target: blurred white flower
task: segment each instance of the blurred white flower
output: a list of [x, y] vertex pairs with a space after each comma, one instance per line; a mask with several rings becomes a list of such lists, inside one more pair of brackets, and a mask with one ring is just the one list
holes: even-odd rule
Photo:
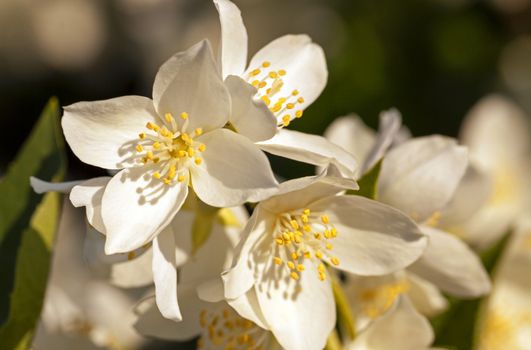
[[85, 227], [83, 214], [72, 207], [69, 202], [65, 201], [55, 247], [50, 277], [40, 325], [36, 334], [33, 345], [37, 349], [63, 349], [67, 348], [84, 349], [133, 349], [140, 348], [144, 341], [133, 329], [134, 317], [132, 310], [134, 304], [133, 297], [111, 286], [103, 280], [94, 278], [84, 263], [83, 257], [80, 253], [84, 239]]
[[[341, 191], [355, 187], [355, 183], [346, 179], [323, 177], [307, 177], [281, 183], [279, 194], [259, 203], [244, 231], [244, 237], [236, 250], [236, 256], [232, 268], [223, 274], [225, 296], [229, 301], [244, 297], [252, 301], [249, 293], [256, 294], [256, 305], [245, 310], [248, 318], [254, 321], [263, 316], [263, 326], [272, 331], [279, 343], [286, 349], [322, 349], [328, 336], [335, 324], [335, 305], [326, 265], [361, 275], [383, 275], [407, 266], [419, 257], [426, 245], [426, 241], [413, 222], [399, 212], [385, 205], [358, 196], [336, 195]], [[238, 312], [242, 313], [238, 306], [234, 306]], [[255, 313], [253, 317], [249, 316], [250, 311]]]
[[[510, 230], [517, 217], [525, 212], [531, 201], [531, 178], [529, 174], [531, 170], [531, 120], [521, 109], [512, 102], [498, 95], [492, 95], [484, 98], [472, 109], [463, 123], [460, 137], [461, 142], [469, 148], [471, 166], [456, 192], [456, 197], [443, 214], [440, 225], [462, 238], [475, 248], [481, 250], [487, 248]], [[465, 207], [474, 207], [475, 211], [466, 211]]]
[[494, 287], [492, 293], [480, 313], [481, 320], [477, 329], [476, 334], [478, 340], [476, 350], [496, 350], [507, 349], [522, 350], [529, 349], [531, 342], [531, 301], [529, 294], [531, 287], [531, 280], [528, 275], [531, 268], [531, 217], [527, 216], [520, 221], [510, 239], [494, 275]]
[[365, 330], [357, 335], [356, 339], [345, 347], [348, 350], [424, 350], [432, 349], [431, 345], [434, 339], [434, 333], [428, 320], [417, 312], [407, 298], [402, 296], [396, 302], [387, 313], [373, 323]]
[[208, 43], [204, 41], [183, 52], [175, 55], [162, 66], [155, 80], [153, 92], [154, 100], [138, 96], [128, 96], [104, 101], [82, 102], [66, 107], [62, 123], [66, 139], [76, 155], [86, 163], [109, 169], [123, 169], [111, 179], [105, 188], [101, 201], [101, 212], [104, 231], [107, 237], [106, 252], [110, 254], [134, 250], [156, 238], [170, 222], [185, 200], [190, 186], [202, 201], [213, 206], [232, 206], [248, 201], [257, 201], [275, 191], [277, 185], [265, 155], [248, 139], [223, 128], [227, 121], [230, 107], [229, 96], [218, 74]]

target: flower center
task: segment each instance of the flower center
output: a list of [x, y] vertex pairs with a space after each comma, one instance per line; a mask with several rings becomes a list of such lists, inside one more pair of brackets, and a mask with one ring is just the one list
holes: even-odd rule
[[288, 93], [284, 92], [284, 96], [282, 93], [282, 88], [284, 84], [283, 78], [287, 73], [285, 69], [274, 70], [270, 68], [271, 62], [264, 61], [261, 66], [252, 70], [248, 74], [247, 81], [257, 89], [257, 94], [269, 108], [271, 112], [273, 112], [277, 118], [277, 122], [280, 127], [288, 126], [293, 119], [302, 117], [303, 112], [302, 109], [296, 109], [296, 105], [304, 103], [304, 98], [299, 95], [299, 90], [294, 90]]
[[170, 185], [176, 181], [181, 182], [186, 181], [188, 177], [188, 167], [192, 161], [196, 165], [202, 164], [202, 158], [197, 154], [206, 150], [206, 145], [193, 140], [194, 138], [200, 136], [203, 132], [201, 128], [197, 128], [191, 133], [186, 132], [189, 122], [189, 117], [187, 113], [183, 111], [180, 115], [182, 125], [180, 127], [171, 113], [166, 113], [164, 117], [164, 122], [160, 125], [149, 122], [146, 125], [147, 131], [139, 134], [139, 141], [136, 147], [139, 162], [146, 165], [151, 164], [157, 164], [159, 168], [151, 173], [152, 177], [161, 181], [165, 184]]
[[382, 285], [371, 288], [366, 288], [359, 292], [360, 305], [362, 305], [362, 312], [371, 319], [375, 319], [381, 316], [390, 309], [400, 294], [406, 293], [410, 287], [409, 283], [405, 280], [399, 281]]
[[280, 215], [275, 232], [275, 241], [277, 254], [274, 258], [274, 263], [280, 266], [284, 265], [289, 269], [291, 278], [295, 280], [299, 280], [299, 274], [305, 269], [304, 262], [305, 259], [313, 261], [318, 273], [319, 279], [323, 282], [326, 278], [326, 269], [323, 262], [327, 262], [336, 266], [340, 264], [339, 259], [331, 255], [331, 250], [334, 248], [330, 242], [338, 235], [337, 231], [329, 221], [329, 217], [326, 215], [312, 214], [310, 209], [305, 209], [301, 212]]
[[198, 340], [197, 349], [212, 349], [210, 348], [257, 350], [264, 348], [260, 346], [266, 338], [267, 333], [252, 322], [241, 317], [229, 307], [224, 307], [223, 309], [213, 310], [201, 310], [199, 320], [202, 330], [202, 335]]

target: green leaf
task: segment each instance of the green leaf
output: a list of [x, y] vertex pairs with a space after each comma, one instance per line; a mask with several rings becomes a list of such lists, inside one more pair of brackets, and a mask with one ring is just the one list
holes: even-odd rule
[[[482, 303], [487, 297], [470, 300], [465, 300], [449, 297], [450, 306], [447, 311], [431, 320], [436, 335], [435, 346], [441, 346], [459, 349], [473, 349], [474, 335], [478, 318], [478, 313]], [[498, 263], [510, 236], [508, 233], [504, 238], [494, 246], [480, 255], [482, 261], [486, 269], [491, 276]]]
[[210, 235], [219, 210], [219, 208], [212, 207], [204, 203], [199, 200], [197, 200], [195, 211], [196, 214], [192, 226], [192, 254], [195, 254], [202, 245], [206, 242]]
[[[351, 307], [340, 283], [337, 277], [329, 274], [332, 281], [332, 285], [334, 298], [336, 303], [337, 315], [337, 324], [342, 336], [346, 341], [350, 341], [355, 339], [356, 335], [356, 328], [355, 319]], [[329, 338], [330, 342], [334, 340]]]
[[375, 199], [377, 192], [377, 184], [381, 168], [381, 160], [372, 167], [370, 171], [365, 174], [358, 182], [360, 189], [357, 191], [349, 191], [349, 194], [353, 194], [365, 197], [371, 199]]
[[29, 176], [36, 176], [45, 180], [61, 181], [66, 170], [66, 157], [59, 122], [59, 108], [57, 99], [51, 99], [45, 108], [33, 130], [10, 166], [5, 177], [0, 184], [0, 344], [8, 349], [25, 349], [29, 347], [35, 326], [41, 311], [51, 257], [51, 250], [56, 228], [60, 203], [59, 195], [55, 194], [41, 195], [35, 194], [29, 185]]

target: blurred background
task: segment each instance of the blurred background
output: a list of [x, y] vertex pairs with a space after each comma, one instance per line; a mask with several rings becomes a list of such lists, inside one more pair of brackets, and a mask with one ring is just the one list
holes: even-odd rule
[[[529, 112], [531, 107], [531, 0], [379, 0], [232, 0], [240, 7], [249, 35], [251, 55], [274, 38], [289, 33], [307, 33], [324, 48], [328, 60], [329, 82], [323, 94], [307, 111], [302, 119], [290, 124], [291, 128], [320, 135], [335, 117], [356, 112], [369, 126], [377, 127], [379, 111], [393, 107], [400, 109], [406, 126], [417, 136], [435, 133], [456, 136], [462, 119], [477, 100], [488, 93], [497, 92], [508, 95]], [[0, 131], [0, 176], [28, 134], [50, 96], [57, 96], [62, 106], [79, 101], [104, 99], [131, 94], [150, 96], [154, 76], [159, 66], [172, 55], [206, 37], [217, 47], [219, 28], [217, 13], [210, 0], [0, 0]], [[310, 166], [273, 158], [273, 167], [279, 175], [289, 178], [314, 173]], [[68, 178], [77, 179], [99, 175], [103, 171], [83, 165], [70, 153]], [[156, 342], [148, 348], [175, 348], [174, 345]]]
[[[414, 135], [437, 133], [455, 136], [462, 118], [475, 101], [488, 92], [503, 92], [518, 100], [527, 110], [531, 106], [531, 0], [403, 0], [326, 0], [234, 0], [241, 9], [249, 33], [251, 54], [276, 37], [289, 33], [307, 33], [326, 50], [330, 75], [329, 83], [321, 98], [309, 108], [303, 119], [292, 124], [292, 128], [320, 134], [335, 117], [355, 112], [371, 126], [376, 127], [379, 111], [396, 106]], [[0, 6], [0, 129], [5, 131], [0, 139], [0, 173], [4, 170], [27, 135], [44, 104], [52, 94], [64, 105], [83, 100], [96, 100], [131, 94], [150, 96], [153, 79], [159, 65], [173, 54], [207, 36], [216, 47], [219, 30], [217, 13], [209, 0], [1, 0]], [[296, 166], [274, 159], [275, 170], [284, 177], [300, 176], [312, 170], [304, 165]], [[86, 177], [98, 171], [84, 167], [71, 156], [71, 177]]]

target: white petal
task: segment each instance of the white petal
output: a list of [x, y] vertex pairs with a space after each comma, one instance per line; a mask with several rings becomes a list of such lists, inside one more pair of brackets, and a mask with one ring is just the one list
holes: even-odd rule
[[268, 222], [267, 217], [262, 216], [260, 207], [257, 207], [253, 213], [242, 233], [242, 237], [238, 245], [235, 249], [233, 264], [231, 268], [222, 274], [222, 278], [224, 283], [225, 297], [228, 299], [234, 299], [239, 297], [248, 291], [253, 285], [255, 280], [253, 270], [252, 252], [258, 240], [263, 236], [267, 234]]
[[351, 115], [337, 118], [329, 125], [324, 134], [325, 138], [337, 145], [343, 148], [353, 155], [359, 164], [362, 164], [373, 147], [376, 140], [376, 135], [375, 131], [365, 125], [361, 119], [361, 118], [356, 115]]
[[65, 107], [61, 123], [65, 137], [74, 154], [85, 163], [108, 169], [119, 169], [134, 165], [135, 147], [139, 139], [138, 134], [145, 130], [146, 122], [159, 122], [154, 109], [153, 103], [149, 98], [138, 96], [125, 96], [107, 100], [91, 102], [81, 102]]
[[216, 66], [208, 41], [202, 41], [187, 50], [176, 54], [161, 66], [155, 80], [153, 90], [153, 98], [156, 109], [161, 117], [170, 112], [180, 123], [182, 111], [188, 113], [188, 130], [193, 130], [198, 127], [202, 128], [204, 132], [223, 127], [228, 120], [230, 109], [230, 97]]
[[379, 177], [377, 194], [378, 200], [391, 205], [403, 211], [419, 222], [426, 220], [436, 212], [441, 210], [451, 199], [466, 169], [468, 160], [466, 148], [457, 145], [454, 139], [435, 135], [413, 139], [391, 150], [384, 159]]
[[476, 255], [464, 242], [452, 235], [447, 233], [430, 227], [422, 226], [422, 230], [429, 238], [428, 247], [420, 259], [407, 269], [435, 284], [442, 290], [448, 293], [461, 297], [476, 297], [484, 295], [490, 291], [490, 280], [480, 260]]
[[487, 201], [492, 190], [492, 178], [479, 170], [470, 163], [455, 192], [454, 196], [445, 208], [438, 226], [442, 227], [446, 227], [462, 223], [473, 216], [474, 213]]
[[276, 191], [277, 184], [267, 158], [249, 139], [225, 129], [220, 129], [205, 134], [196, 139], [206, 145], [206, 149], [201, 155], [203, 161], [202, 165], [191, 167], [192, 183], [195, 192], [202, 201], [210, 205], [218, 207], [228, 207], [242, 204], [247, 201], [255, 202], [266, 198]]
[[[301, 273], [299, 281], [295, 281], [290, 278], [285, 269], [281, 269], [284, 276], [277, 278], [273, 274], [268, 272], [261, 276], [255, 288], [259, 304], [266, 322], [278, 341], [284, 348], [292, 350], [320, 350], [324, 348], [327, 339], [335, 325], [336, 319], [336, 314], [334, 298], [332, 292], [331, 284], [327, 281], [319, 281], [318, 274], [311, 271]], [[265, 268], [265, 272], [274, 269], [273, 265]], [[268, 259], [269, 264], [273, 264], [272, 259]], [[307, 259], [306, 265], [310, 264]]]
[[425, 316], [428, 317], [432, 317], [437, 315], [446, 310], [448, 306], [448, 302], [436, 286], [424, 279], [412, 273], [408, 273], [407, 276], [409, 284], [409, 289], [407, 295], [415, 307], [415, 309]]
[[31, 176], [30, 179], [30, 184], [34, 191], [39, 194], [50, 192], [57, 192], [67, 194], [71, 191], [73, 187], [83, 182], [84, 181], [75, 181], [54, 183], [45, 181], [35, 177]]
[[327, 176], [322, 175], [299, 178], [283, 182], [279, 186], [278, 192], [272, 197], [260, 203], [260, 206], [274, 213], [279, 213], [288, 212], [295, 209], [306, 208], [314, 202], [325, 197], [333, 196], [347, 189], [355, 190], [360, 189], [354, 180]]
[[462, 126], [460, 138], [464, 144], [470, 148], [471, 157], [483, 167], [488, 169], [492, 169], [500, 164], [522, 156], [529, 148], [531, 142], [528, 118], [522, 109], [511, 101], [499, 95], [491, 95], [482, 99], [474, 106], [465, 119]]
[[131, 251], [151, 241], [171, 220], [178, 211], [186, 198], [188, 190], [186, 184], [178, 182], [171, 185], [166, 185], [146, 174], [146, 168], [132, 168], [123, 170], [112, 178], [105, 189], [102, 200], [102, 214], [107, 240], [105, 249], [107, 254]]
[[201, 330], [199, 316], [200, 310], [212, 308], [213, 304], [204, 302], [197, 298], [194, 288], [179, 288], [179, 299], [182, 305], [181, 312], [182, 310], [183, 321], [179, 322], [174, 322], [163, 317], [157, 307], [153, 298], [146, 299], [137, 306], [136, 311], [139, 315], [137, 320], [134, 325], [135, 329], [142, 335], [168, 340], [175, 340], [182, 341], [189, 340], [200, 334]]
[[311, 211], [326, 213], [329, 217], [330, 222], [338, 230], [338, 235], [332, 241], [333, 248], [329, 253], [338, 257], [340, 262], [337, 268], [359, 275], [381, 275], [393, 272], [405, 267], [417, 259], [425, 249], [427, 241], [413, 221], [399, 211], [386, 205], [358, 196], [348, 196], [344, 195], [326, 198], [314, 203], [310, 207]]
[[142, 254], [136, 258], [129, 261], [125, 261], [112, 264], [110, 267], [111, 270], [109, 280], [114, 285], [123, 288], [133, 288], [144, 287], [153, 284], [153, 273], [152, 269], [153, 255], [153, 251], [150, 247]]
[[374, 144], [364, 160], [360, 170], [360, 174], [363, 174], [374, 166], [384, 155], [393, 142], [396, 135], [400, 129], [402, 120], [400, 113], [395, 109], [390, 109], [392, 110], [385, 111], [380, 114], [380, 121], [378, 133]]
[[251, 289], [241, 296], [235, 299], [231, 299], [227, 300], [227, 303], [236, 310], [239, 315], [245, 318], [250, 320], [256, 324], [260, 327], [264, 329], [268, 329], [267, 325], [258, 301], [255, 289], [251, 287]]
[[176, 235], [176, 241], [180, 248], [190, 247], [190, 254], [185, 264], [180, 267], [180, 282], [190, 285], [198, 285], [206, 281], [214, 278], [219, 279], [222, 271], [230, 267], [232, 261], [234, 248], [239, 238], [235, 231], [228, 229], [216, 222], [213, 225], [211, 233], [207, 240], [199, 249], [195, 254], [191, 255], [191, 242], [192, 236], [191, 225], [188, 227], [181, 225], [177, 226], [177, 222], [173, 221], [172, 226]]
[[223, 80], [229, 75], [241, 75], [245, 69], [247, 61], [247, 32], [242, 19], [240, 10], [235, 4], [228, 0], [213, 0], [219, 14], [221, 27], [221, 39], [219, 53], [219, 57], [221, 64]]
[[355, 341], [347, 348], [350, 350], [387, 350], [391, 349], [396, 350], [414, 350], [428, 349], [433, 341], [434, 337], [433, 331], [428, 320], [417, 312], [406, 297], [401, 296], [394, 308], [382, 317], [378, 319], [364, 332], [358, 335]]
[[248, 69], [251, 70], [261, 67], [262, 63], [266, 61], [272, 63], [268, 70], [279, 70], [284, 69], [287, 73], [282, 78], [284, 85], [278, 93], [279, 96], [289, 96], [293, 90], [299, 90], [299, 95], [304, 98], [303, 104], [297, 104], [297, 109], [304, 109], [312, 103], [320, 94], [325, 87], [328, 75], [324, 53], [320, 46], [311, 42], [311, 38], [306, 35], [286, 35], [276, 39], [265, 46], [254, 55], [250, 62]]
[[153, 239], [153, 277], [156, 293], [155, 298], [158, 307], [164, 317], [176, 321], [181, 321], [182, 317], [177, 300], [177, 276], [175, 256], [175, 241], [173, 231], [169, 226]]
[[70, 200], [75, 207], [80, 207], [84, 206], [86, 209], [86, 214], [88, 222], [99, 232], [105, 234], [105, 227], [103, 223], [101, 208], [102, 199], [105, 188], [111, 179], [110, 177], [98, 177], [83, 182], [71, 189]]
[[326, 166], [329, 164], [333, 164], [338, 167], [342, 174], [347, 177], [353, 177], [358, 164], [355, 158], [349, 153], [339, 146], [327, 140], [323, 137], [284, 129], [280, 129], [272, 139], [257, 143], [262, 149], [269, 153], [279, 156], [319, 166]]
[[257, 91], [254, 87], [239, 77], [231, 75], [226, 78], [225, 83], [231, 95], [231, 110], [230, 121], [237, 132], [247, 137], [254, 142], [267, 140], [273, 137], [277, 130], [277, 119], [261, 99], [255, 97]]

